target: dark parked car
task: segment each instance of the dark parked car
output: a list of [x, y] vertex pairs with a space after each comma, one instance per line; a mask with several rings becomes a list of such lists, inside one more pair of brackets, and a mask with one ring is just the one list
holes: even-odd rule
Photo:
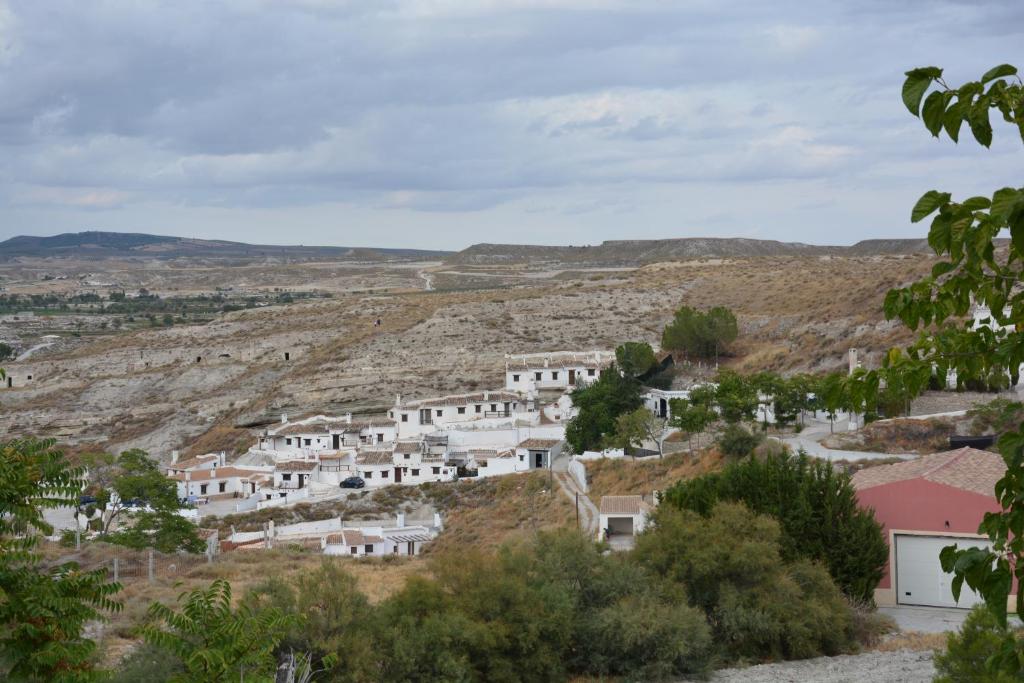
[[340, 488], [365, 488], [365, 482], [362, 478], [357, 476], [353, 476], [345, 479], [340, 484]]
[[93, 505], [98, 502], [96, 497], [91, 495], [82, 495], [79, 499], [79, 506]]

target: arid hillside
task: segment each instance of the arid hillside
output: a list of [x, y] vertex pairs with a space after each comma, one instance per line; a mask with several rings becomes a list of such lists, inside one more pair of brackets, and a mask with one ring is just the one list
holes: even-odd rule
[[[108, 309], [52, 311], [32, 317], [0, 316], [0, 339], [15, 339], [23, 359], [6, 363], [13, 387], [0, 389], [0, 431], [53, 436], [77, 449], [142, 447], [163, 459], [175, 448], [183, 451], [242, 450], [252, 441], [251, 426], [306, 412], [370, 412], [385, 409], [400, 394], [411, 397], [500, 386], [505, 354], [551, 350], [606, 349], [626, 340], [659, 341], [661, 328], [680, 304], [731, 307], [738, 315], [742, 332], [728, 363], [746, 370], [819, 371], [842, 367], [848, 347], [861, 347], [870, 366], [890, 344], [907, 341], [910, 334], [881, 315], [884, 292], [928, 273], [932, 258], [914, 254], [863, 256], [769, 256], [660, 262], [639, 267], [589, 268], [574, 264], [460, 266], [434, 261], [358, 264], [329, 261], [215, 267], [186, 260], [141, 263], [123, 260], [20, 259], [0, 266], [0, 284], [6, 293], [45, 291], [61, 296], [86, 291], [105, 297], [112, 291], [144, 288], [164, 296], [229, 291], [234, 295], [287, 291], [315, 293], [317, 297], [219, 312], [201, 325], [186, 317], [169, 325], [137, 320], [119, 327], [101, 324]], [[40, 272], [89, 273], [88, 277], [41, 278]]]

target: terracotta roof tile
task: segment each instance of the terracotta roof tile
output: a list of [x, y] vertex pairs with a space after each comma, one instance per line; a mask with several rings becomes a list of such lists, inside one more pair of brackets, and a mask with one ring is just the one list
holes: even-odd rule
[[882, 466], [868, 467], [855, 473], [851, 480], [855, 489], [860, 490], [902, 481], [921, 479], [980, 494], [994, 496], [994, 485], [1005, 474], [1006, 466], [1001, 456], [991, 452], [966, 447], [959, 449], [931, 455], [925, 455], [913, 460]]
[[602, 496], [600, 503], [600, 514], [613, 514], [636, 515], [649, 509], [649, 505], [643, 501], [642, 495], [622, 495], [620, 496]]
[[527, 439], [518, 444], [518, 448], [537, 449], [549, 450], [562, 442], [557, 439], [550, 439], [530, 438], [532, 439]]
[[300, 472], [311, 471], [317, 468], [319, 463], [315, 461], [288, 461], [279, 463], [275, 467], [275, 471], [292, 472]]

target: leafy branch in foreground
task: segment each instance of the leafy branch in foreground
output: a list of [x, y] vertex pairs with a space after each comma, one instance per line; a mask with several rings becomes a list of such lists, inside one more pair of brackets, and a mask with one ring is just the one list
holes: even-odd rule
[[122, 606], [111, 597], [121, 589], [119, 584], [107, 582], [105, 570], [82, 572], [75, 563], [68, 563], [52, 568], [43, 568], [37, 548], [40, 535], [53, 534], [53, 527], [44, 519], [44, 510], [76, 505], [85, 482], [83, 470], [71, 468], [52, 440], [25, 439], [0, 443], [0, 670], [13, 680], [52, 681], [71, 683], [99, 680], [102, 675], [93, 668], [92, 659], [97, 645], [83, 635], [85, 623], [102, 618], [102, 611], [117, 611]]

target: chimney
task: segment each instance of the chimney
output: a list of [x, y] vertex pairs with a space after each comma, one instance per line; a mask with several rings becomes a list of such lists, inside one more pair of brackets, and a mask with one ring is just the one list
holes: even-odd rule
[[489, 391], [484, 391], [483, 394], [483, 399], [484, 401], [488, 401], [489, 399]]
[[405, 526], [405, 514], [406, 513], [402, 512], [397, 513], [396, 524], [397, 527], [401, 528]]
[[189, 471], [185, 471], [184, 476], [185, 474], [185, 481], [187, 482], [191, 480], [191, 476], [190, 478], [191, 472]]
[[216, 478], [216, 467], [212, 468], [211, 469], [211, 473], [210, 475], [211, 479], [214, 478]]
[[402, 403], [401, 396], [401, 394], [396, 394], [395, 405], [397, 407], [401, 407]]
[[855, 348], [850, 348], [848, 357], [849, 363], [849, 374], [853, 374], [856, 369], [860, 367], [860, 363], [858, 359], [858, 350]]
[[281, 416], [281, 423], [285, 425], [288, 421], [288, 417], [286, 413], [282, 413]]
[[549, 366], [549, 357], [545, 356], [544, 361], [544, 368], [548, 368]]
[[179, 457], [179, 451], [177, 450], [172, 450], [171, 457], [171, 463], [175, 465], [178, 461]]
[[434, 527], [439, 531], [443, 530], [443, 523], [441, 515], [439, 512], [434, 512]]
[[275, 524], [273, 519], [270, 519], [268, 525], [268, 534], [270, 538], [275, 538]]
[[351, 424], [352, 422], [352, 413], [350, 412], [345, 415], [345, 423], [347, 424]]
[[226, 465], [226, 453], [225, 451], [221, 451], [219, 455], [219, 465], [222, 466]]

